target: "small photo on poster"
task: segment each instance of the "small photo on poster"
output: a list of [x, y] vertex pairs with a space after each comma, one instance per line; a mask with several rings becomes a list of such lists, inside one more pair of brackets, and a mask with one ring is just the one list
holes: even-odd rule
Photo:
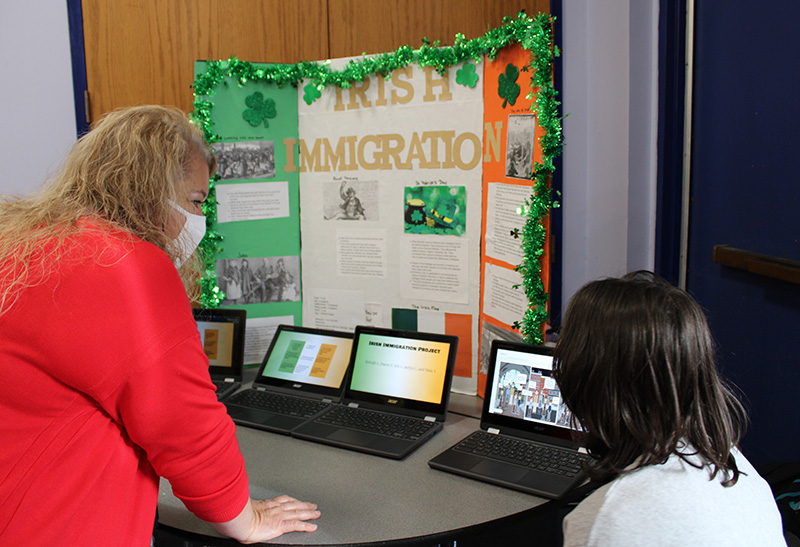
[[365, 220], [374, 221], [379, 220], [378, 193], [378, 181], [361, 181], [348, 179], [343, 181], [331, 181], [323, 184], [323, 212], [325, 220]]
[[298, 256], [282, 256], [278, 257], [264, 257], [217, 260], [217, 269], [218, 287], [226, 294], [221, 306], [294, 301], [300, 301], [300, 268]]
[[404, 231], [409, 234], [426, 234], [463, 236], [466, 232], [466, 188], [462, 186], [418, 186], [405, 188], [404, 219], [405, 226]]
[[212, 145], [218, 164], [217, 173], [222, 180], [275, 178], [275, 160], [274, 141], [249, 141], [247, 142], [223, 143], [216, 143]]
[[525, 179], [530, 179], [533, 168], [533, 155], [535, 139], [536, 118], [534, 114], [525, 114], [523, 115], [509, 115], [506, 152], [506, 177]]

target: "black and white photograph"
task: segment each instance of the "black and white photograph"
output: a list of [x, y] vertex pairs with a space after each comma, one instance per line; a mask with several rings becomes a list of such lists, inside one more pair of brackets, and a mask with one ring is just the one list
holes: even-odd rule
[[325, 220], [379, 220], [378, 209], [378, 183], [374, 181], [343, 180], [345, 181], [331, 181], [324, 184], [323, 189], [323, 212]]
[[217, 173], [222, 180], [230, 180], [275, 178], [275, 160], [274, 141], [248, 141], [250, 142], [216, 143], [212, 145], [216, 156], [218, 165]]
[[230, 259], [217, 261], [218, 286], [225, 295], [222, 305], [234, 305], [277, 302], [300, 301], [300, 268], [298, 256], [283, 256], [279, 257], [263, 257]]
[[533, 168], [533, 155], [535, 139], [536, 118], [534, 114], [525, 114], [523, 115], [509, 115], [506, 150], [506, 177], [526, 179], [530, 179]]

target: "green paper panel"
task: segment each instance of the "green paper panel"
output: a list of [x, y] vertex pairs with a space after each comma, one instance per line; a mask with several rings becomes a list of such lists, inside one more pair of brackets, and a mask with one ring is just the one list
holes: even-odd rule
[[[299, 181], [296, 169], [297, 157], [287, 166], [286, 139], [298, 140], [297, 89], [293, 86], [251, 81], [241, 85], [237, 79], [226, 77], [208, 95], [196, 98], [212, 102], [211, 117], [212, 143], [220, 163], [218, 173], [222, 178], [216, 182], [218, 209], [218, 222], [213, 229], [223, 237], [217, 257], [217, 272], [220, 288], [229, 296], [221, 305], [247, 309], [249, 318], [292, 316], [294, 324], [302, 324], [302, 304], [300, 296], [300, 257]], [[237, 192], [246, 191], [246, 184], [261, 189], [274, 187], [279, 189], [281, 207], [288, 207], [288, 217], [281, 214], [266, 218], [225, 221], [222, 211], [226, 205], [224, 192], [235, 188]], [[232, 268], [242, 270], [244, 257], [247, 261], [253, 283], [239, 281], [240, 289], [232, 289], [225, 275]], [[294, 287], [289, 290], [278, 288], [277, 281], [264, 283], [264, 279], [278, 279], [278, 261], [281, 257], [286, 265]], [[238, 153], [264, 156], [267, 160], [263, 168], [251, 160], [229, 160]], [[240, 193], [237, 198], [238, 212], [232, 218], [240, 218], [242, 209], [251, 205]], [[196, 61], [195, 75], [206, 73], [206, 61]], [[259, 125], [253, 125], [244, 114], [258, 114], [258, 106], [264, 115], [254, 121]], [[290, 153], [297, 155], [295, 147], [289, 146]], [[230, 299], [241, 292], [241, 297]], [[236, 165], [245, 165], [236, 170]]]

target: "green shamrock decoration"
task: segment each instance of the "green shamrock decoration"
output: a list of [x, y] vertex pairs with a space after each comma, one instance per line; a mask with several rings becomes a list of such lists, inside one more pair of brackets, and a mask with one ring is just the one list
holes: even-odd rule
[[303, 99], [309, 106], [317, 99], [321, 96], [321, 91], [313, 84], [309, 84], [304, 87], [304, 95]]
[[463, 67], [456, 72], [456, 83], [472, 88], [475, 87], [479, 78], [478, 73], [477, 75], [475, 65], [468, 61], [463, 64]]
[[424, 218], [423, 214], [419, 211], [417, 210], [413, 212], [411, 216], [414, 221], [419, 224], [420, 222], [421, 224], [424, 219]]
[[254, 127], [259, 126], [263, 122], [265, 127], [269, 127], [268, 118], [275, 118], [277, 114], [274, 100], [269, 98], [265, 100], [262, 92], [256, 92], [245, 98], [245, 103], [248, 108], [243, 111], [242, 115], [244, 119]]
[[520, 88], [519, 84], [515, 83], [519, 75], [519, 69], [509, 62], [504, 73], [498, 77], [498, 95], [505, 100], [504, 101], [501, 108], [505, 108], [507, 103], [513, 106], [520, 92]]

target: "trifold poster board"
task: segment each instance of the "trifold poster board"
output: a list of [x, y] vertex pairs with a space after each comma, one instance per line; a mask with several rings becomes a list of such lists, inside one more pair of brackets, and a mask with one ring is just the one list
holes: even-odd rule
[[[351, 331], [359, 324], [457, 335], [459, 340], [453, 390], [481, 396], [486, 374], [480, 359], [494, 338], [521, 339], [514, 327], [529, 305], [516, 267], [522, 260], [519, 235], [525, 222], [525, 204], [532, 191], [531, 171], [541, 152], [538, 141], [542, 131], [531, 108], [530, 52], [517, 45], [508, 45], [496, 55], [443, 68], [409, 64], [385, 74], [374, 73], [344, 86], [312, 86], [306, 79], [289, 86], [227, 75], [218, 79], [212, 92], [195, 97], [204, 108], [219, 166], [215, 183], [216, 216], [210, 231], [217, 236], [215, 271], [223, 298], [218, 305], [248, 309], [246, 364], [259, 363], [279, 323]], [[196, 62], [198, 78], [212, 67], [224, 70], [228, 61]], [[328, 60], [329, 70], [343, 70], [359, 59]], [[280, 66], [252, 64], [251, 69]]]

